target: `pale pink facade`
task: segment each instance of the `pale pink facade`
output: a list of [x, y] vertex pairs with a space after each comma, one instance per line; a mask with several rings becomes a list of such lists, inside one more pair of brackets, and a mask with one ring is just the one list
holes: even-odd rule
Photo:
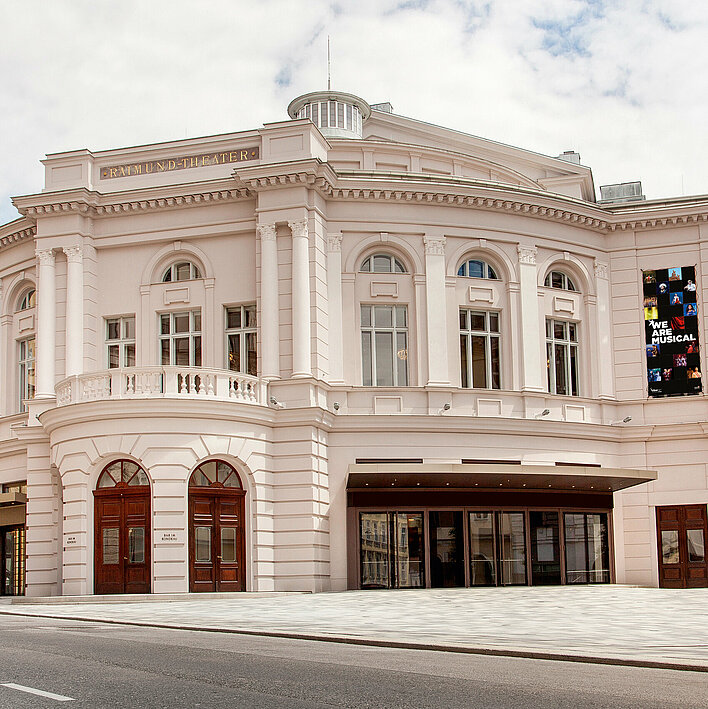
[[[95, 592], [94, 490], [100, 473], [109, 462], [123, 458], [140, 464], [151, 481], [150, 591], [188, 592], [190, 579], [188, 479], [200, 462], [219, 458], [237, 468], [245, 491], [244, 538], [246, 590], [339, 590], [360, 585], [357, 526], [348, 503], [348, 475], [411, 472], [437, 490], [458, 477], [519, 491], [544, 475], [543, 486], [571, 493], [603, 483], [614, 497], [611, 538], [613, 581], [646, 585], [659, 584], [656, 506], [708, 504], [708, 435], [705, 395], [648, 399], [641, 270], [695, 265], [700, 307], [708, 293], [708, 198], [597, 204], [590, 168], [376, 110], [368, 113], [362, 101], [362, 136], [334, 137], [302, 117], [244, 132], [101, 152], [84, 150], [47, 156], [44, 191], [14, 199], [23, 217], [0, 228], [1, 335], [0, 339], [0, 484], [26, 480], [26, 594], [36, 596]], [[487, 365], [500, 387], [462, 386], [460, 310], [498, 316], [498, 359]], [[576, 395], [549, 394], [545, 322], [554, 320], [575, 325]], [[227, 310], [251, 305], [257, 309], [257, 372], [229, 369]], [[382, 343], [373, 365], [361, 348], [367, 311], [396, 317], [397, 305], [406, 308], [395, 334], [392, 385], [375, 385], [387, 351]], [[190, 347], [200, 347], [200, 361], [163, 363], [163, 321], [190, 312]], [[110, 368], [106, 322], [134, 318], [134, 366]], [[22, 413], [20, 343], [36, 338], [36, 388]], [[373, 255], [388, 255], [403, 268], [389, 272], [362, 272], [362, 264]], [[492, 267], [495, 278], [457, 276], [460, 266], [471, 259]], [[166, 271], [179, 262], [196, 267], [187, 279], [164, 280]], [[553, 270], [573, 280], [574, 290], [543, 285]], [[36, 305], [20, 308], [23, 295], [36, 288]]]

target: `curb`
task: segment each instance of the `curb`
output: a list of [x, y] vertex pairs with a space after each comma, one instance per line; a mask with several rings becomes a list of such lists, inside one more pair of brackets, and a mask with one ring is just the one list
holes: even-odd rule
[[87, 617], [26, 613], [1, 609], [0, 614], [32, 618], [41, 618], [99, 623], [124, 626], [149, 627], [173, 630], [192, 631], [290, 639], [387, 648], [467, 654], [595, 664], [708, 673], [708, 665], [635, 658], [608, 657], [578, 654], [505, 648], [491, 648], [430, 643], [397, 641], [342, 635], [322, 635], [284, 631], [253, 630], [245, 629], [188, 625]]

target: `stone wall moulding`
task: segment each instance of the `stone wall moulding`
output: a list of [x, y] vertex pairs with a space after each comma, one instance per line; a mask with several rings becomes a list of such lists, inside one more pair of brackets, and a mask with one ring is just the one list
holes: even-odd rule
[[188, 287], [183, 287], [181, 288], [176, 288], [166, 289], [164, 295], [164, 301], [165, 305], [176, 303], [190, 303], [190, 292]]
[[573, 315], [575, 313], [576, 307], [575, 301], [571, 298], [566, 298], [558, 296], [554, 296], [553, 308], [555, 313], [561, 313]]
[[370, 292], [372, 297], [386, 296], [395, 298], [398, 297], [398, 283], [394, 282], [372, 281], [370, 285]]
[[477, 302], [494, 303], [494, 289], [482, 287], [470, 286], [468, 292], [469, 302]]

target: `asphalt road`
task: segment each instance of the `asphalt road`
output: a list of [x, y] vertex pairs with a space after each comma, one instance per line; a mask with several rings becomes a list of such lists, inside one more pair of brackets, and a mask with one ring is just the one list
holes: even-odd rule
[[[315, 709], [321, 707], [440, 707], [444, 709], [490, 707], [557, 708], [700, 708], [708, 707], [708, 673], [690, 672], [368, 647], [318, 642], [123, 626], [95, 623], [2, 616], [0, 620], [0, 709], [34, 707], [159, 708], [202, 707]], [[9, 684], [71, 698], [71, 702], [5, 686]]]

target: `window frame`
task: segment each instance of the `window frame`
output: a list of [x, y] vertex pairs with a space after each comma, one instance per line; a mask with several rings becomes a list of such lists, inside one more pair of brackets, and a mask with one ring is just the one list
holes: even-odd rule
[[[392, 253], [386, 252], [376, 252], [368, 255], [362, 260], [359, 269], [359, 273], [366, 273], [378, 275], [383, 274], [389, 274], [394, 275], [403, 274], [407, 274], [408, 270], [403, 262], [399, 257]], [[375, 258], [387, 258], [391, 269], [383, 271], [373, 269]], [[368, 263], [368, 270], [363, 267]]]
[[[549, 394], [580, 397], [580, 355], [579, 322], [555, 319], [557, 318], [546, 318], [547, 385]], [[559, 393], [556, 375], [558, 364], [556, 358], [557, 348], [561, 348], [564, 354], [564, 374], [567, 385], [567, 391]], [[561, 337], [555, 336], [555, 324], [563, 324], [565, 334]], [[570, 335], [574, 331], [575, 339]]]
[[24, 291], [18, 299], [17, 304], [16, 312], [21, 312], [32, 309], [36, 307], [36, 287], [30, 287]]
[[[501, 280], [497, 274], [497, 270], [486, 260], [479, 258], [466, 258], [458, 267], [456, 273], [456, 277], [473, 278], [498, 281]], [[483, 276], [469, 275], [469, 264], [474, 262], [482, 265]], [[461, 271], [465, 271], [462, 274]]]
[[[200, 308], [187, 310], [173, 311], [158, 313], [158, 359], [161, 366], [201, 367], [204, 360], [203, 343], [202, 314]], [[180, 339], [189, 339], [189, 364], [176, 364], [176, 357], [175, 342]], [[175, 317], [189, 315], [189, 327], [187, 331], [176, 332], [174, 328]], [[163, 362], [163, 345], [165, 341], [169, 342], [169, 363]], [[162, 327], [165, 317], [169, 318], [170, 332], [164, 334]], [[197, 359], [196, 340], [199, 340], [198, 346], [199, 356]], [[199, 320], [198, 328], [194, 326], [198, 315]]]
[[[175, 261], [168, 266], [163, 272], [161, 280], [162, 283], [172, 283], [183, 282], [191, 280], [197, 280], [202, 279], [201, 270], [199, 266], [192, 261], [187, 259]], [[189, 277], [185, 278], [177, 278], [177, 269], [187, 264], [190, 266], [189, 273]]]
[[[360, 330], [362, 373], [362, 386], [379, 387], [404, 387], [409, 386], [410, 374], [408, 370], [409, 326], [408, 308], [407, 304], [374, 304], [362, 303], [359, 310], [360, 316]], [[392, 349], [390, 362], [392, 375], [392, 384], [379, 383], [378, 364], [376, 350], [376, 334], [391, 334]], [[391, 326], [381, 325], [376, 325], [376, 311], [384, 309], [391, 309]], [[366, 335], [369, 335], [369, 362], [370, 366], [367, 372], [365, 348]], [[404, 312], [405, 325], [397, 325], [397, 312]], [[398, 344], [399, 336], [403, 336], [405, 340], [405, 348], [399, 348]], [[368, 325], [365, 325], [364, 309], [369, 309]], [[401, 349], [405, 350], [405, 357], [397, 356]], [[399, 360], [405, 363], [399, 372]], [[401, 382], [401, 373], [405, 381]]]
[[[114, 317], [104, 317], [105, 327], [105, 342], [106, 368], [110, 369], [132, 367], [136, 366], [136, 318], [134, 314]], [[110, 339], [110, 323], [119, 322], [119, 338]], [[111, 347], [118, 347], [118, 366], [111, 366]], [[125, 326], [132, 320], [133, 333], [132, 338], [125, 335], [126, 330]], [[132, 364], [129, 364], [130, 360], [126, 350], [132, 345], [133, 350], [132, 355]]]
[[[224, 306], [225, 330], [225, 368], [231, 371], [252, 376], [258, 376], [258, 319], [256, 303]], [[239, 335], [239, 368], [232, 367], [230, 340], [231, 335]], [[240, 327], [229, 327], [229, 313], [240, 309]], [[253, 335], [254, 353], [252, 372], [248, 355], [249, 351], [248, 342], [251, 335]], [[253, 312], [254, 325], [247, 325], [249, 312]]]
[[[17, 352], [18, 391], [20, 411], [26, 411], [25, 401], [34, 398], [36, 391], [36, 334], [16, 340]], [[35, 343], [32, 350], [34, 357], [23, 357], [23, 345], [26, 349], [29, 342]], [[32, 371], [34, 384], [30, 384], [29, 372]]]
[[[501, 312], [491, 310], [479, 310], [474, 308], [458, 307], [458, 318], [460, 345], [460, 360], [461, 388], [475, 389], [502, 390], [502, 371]], [[483, 338], [484, 344], [485, 372], [485, 386], [477, 385], [474, 380], [473, 343], [473, 338]], [[477, 329], [472, 327], [472, 315], [482, 315], [484, 319], [484, 329]], [[492, 347], [492, 340], [496, 340], [496, 373], [494, 369], [494, 361]], [[492, 318], [496, 318], [496, 330], [492, 329]], [[465, 325], [464, 329], [462, 320], [464, 313]], [[463, 348], [465, 353], [465, 360], [463, 363]], [[466, 367], [462, 368], [466, 361]]]
[[[558, 290], [562, 290], [570, 292], [579, 292], [574, 280], [564, 271], [556, 269], [550, 269], [544, 279], [544, 287], [552, 288]], [[553, 285], [553, 275], [561, 276], [561, 285]]]

